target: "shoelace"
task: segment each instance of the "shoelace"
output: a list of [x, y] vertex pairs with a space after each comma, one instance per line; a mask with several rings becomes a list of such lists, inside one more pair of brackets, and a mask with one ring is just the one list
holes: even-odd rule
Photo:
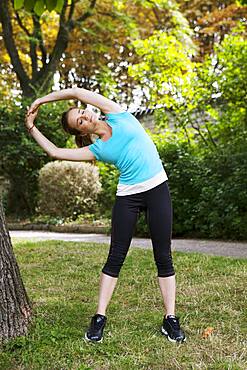
[[178, 330], [180, 329], [179, 320], [177, 317], [169, 317], [167, 318], [170, 323], [172, 323], [172, 325], [174, 329], [178, 329]]
[[98, 317], [95, 316], [93, 319], [93, 326], [94, 330], [98, 331], [101, 327], [102, 325], [102, 319]]

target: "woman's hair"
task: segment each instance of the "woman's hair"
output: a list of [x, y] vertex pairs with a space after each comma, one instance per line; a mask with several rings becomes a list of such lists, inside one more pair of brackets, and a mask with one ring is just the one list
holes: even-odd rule
[[68, 113], [71, 112], [69, 111], [78, 107], [74, 106], [70, 108], [67, 111], [62, 113], [61, 123], [64, 130], [66, 132], [74, 136], [75, 136], [75, 142], [78, 147], [82, 147], [87, 146], [93, 143], [92, 138], [90, 134], [83, 135], [76, 129], [70, 127], [68, 123]]

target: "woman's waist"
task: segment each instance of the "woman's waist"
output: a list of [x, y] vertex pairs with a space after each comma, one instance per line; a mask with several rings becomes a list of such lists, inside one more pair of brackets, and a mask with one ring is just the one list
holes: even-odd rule
[[128, 184], [122, 183], [119, 181], [117, 188], [117, 195], [126, 195], [143, 192], [149, 190], [167, 180], [168, 180], [168, 177], [163, 167], [161, 171], [160, 171], [155, 175], [148, 179], [144, 181]]

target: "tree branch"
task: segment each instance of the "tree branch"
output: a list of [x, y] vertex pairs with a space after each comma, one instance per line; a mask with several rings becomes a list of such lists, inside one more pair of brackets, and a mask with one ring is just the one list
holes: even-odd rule
[[55, 71], [58, 62], [62, 54], [67, 47], [69, 39], [69, 32], [67, 23], [65, 19], [66, 8], [68, 4], [68, 0], [65, 0], [60, 16], [60, 25], [56, 40], [55, 45], [52, 51], [50, 59], [48, 63], [43, 63], [43, 67], [38, 73], [37, 84], [39, 85], [40, 93], [44, 92], [48, 87], [50, 77]]
[[16, 19], [19, 25], [24, 31], [27, 35], [29, 37], [31, 37], [31, 35], [27, 28], [24, 26], [17, 11], [15, 10]]
[[99, 11], [98, 10], [97, 14], [110, 17], [113, 19], [115, 19], [119, 17], [113, 13]]
[[91, 0], [91, 2], [89, 6], [87, 11], [80, 17], [76, 20], [75, 19], [75, 24], [80, 23], [84, 21], [90, 16], [91, 16], [94, 8], [95, 8], [97, 0]]
[[214, 146], [215, 147], [217, 147], [217, 145], [213, 138], [209, 128], [207, 122], [205, 122], [205, 126], [207, 130], [209, 138], [210, 138], [210, 140]]
[[70, 21], [72, 18], [74, 12], [75, 6], [75, 5], [77, 1], [73, 0], [72, 0], [69, 13], [68, 20]]
[[[37, 72], [37, 57], [36, 50], [35, 35], [35, 31], [31, 34], [28, 30], [23, 24], [17, 11], [14, 9], [17, 21], [20, 27], [22, 28], [29, 38], [30, 51], [30, 55], [32, 66], [32, 77], [34, 77]], [[13, 0], [12, 0], [12, 4], [13, 8], [14, 8], [13, 4]]]
[[49, 83], [49, 79], [46, 77], [54, 73], [57, 66], [57, 64], [61, 57], [63, 52], [66, 50], [69, 40], [69, 32], [73, 30], [78, 23], [80, 23], [86, 19], [91, 16], [97, 0], [92, 0], [87, 11], [80, 17], [75, 21], [69, 18], [72, 18], [76, 1], [72, 1], [70, 10], [67, 22], [65, 16], [68, 5], [68, 0], [65, 0], [60, 17], [60, 25], [55, 45], [51, 54], [50, 60], [48, 64], [44, 64], [40, 72], [39, 70], [38, 76], [40, 88], [45, 89], [46, 85]]
[[32, 18], [33, 19], [33, 23], [35, 32], [33, 34], [37, 39], [39, 43], [39, 47], [41, 52], [42, 58], [42, 64], [44, 65], [46, 64], [47, 54], [46, 48], [45, 48], [42, 36], [42, 33], [40, 25], [39, 19], [35, 13]]
[[21, 63], [19, 56], [13, 37], [13, 31], [9, 11], [8, 4], [8, 0], [0, 0], [0, 20], [2, 24], [2, 30], [5, 46], [8, 52], [13, 66], [21, 85], [24, 95], [32, 94], [32, 90], [29, 85], [30, 80]]

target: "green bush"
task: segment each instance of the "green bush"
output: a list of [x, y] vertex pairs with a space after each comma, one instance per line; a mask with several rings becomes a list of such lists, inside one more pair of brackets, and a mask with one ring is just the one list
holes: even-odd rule
[[[226, 239], [247, 240], [247, 234], [246, 227], [247, 219], [247, 181], [246, 177], [247, 167], [247, 154], [245, 150], [245, 138], [243, 137], [237, 141], [217, 147], [214, 151], [200, 151], [200, 143], [196, 146], [190, 147], [183, 139], [169, 135], [154, 135], [153, 138], [156, 144], [161, 158], [169, 178], [169, 186], [171, 194], [173, 207], [173, 236], [215, 238]], [[144, 215], [142, 213], [138, 222], [136, 234], [140, 236], [148, 236], [149, 232]]]
[[199, 232], [202, 237], [218, 238], [243, 240], [247, 238], [247, 232], [246, 228], [247, 220], [247, 181], [246, 177], [247, 169], [247, 155], [246, 151], [237, 151], [238, 148], [229, 145], [217, 149], [216, 153], [208, 153], [204, 156], [203, 165], [203, 172], [196, 180], [198, 185], [197, 186], [201, 188], [199, 200], [194, 209], [194, 213], [193, 217], [195, 225], [195, 229]]
[[102, 185], [102, 191], [99, 196], [99, 205], [101, 214], [102, 214], [106, 217], [110, 218], [111, 216], [112, 208], [115, 201], [115, 199], [117, 188], [119, 173], [119, 172], [113, 165], [101, 162], [97, 162], [97, 167], [98, 165], [99, 171], [100, 181]]
[[[10, 183], [10, 188], [8, 195], [6, 206], [6, 213], [23, 216], [30, 215], [34, 212], [37, 200], [38, 181], [37, 183], [39, 169], [51, 160], [48, 156], [39, 146], [32, 137], [28, 134], [24, 124], [26, 109], [24, 103], [22, 107], [14, 105], [6, 107], [0, 105], [0, 175], [3, 175]], [[40, 108], [39, 115], [36, 123], [41, 132], [59, 147], [64, 147], [68, 137], [61, 128], [60, 121], [61, 112], [67, 109], [68, 103], [61, 102], [53, 104], [44, 105]]]
[[45, 165], [39, 172], [39, 196], [38, 213], [55, 217], [73, 217], [76, 219], [78, 215], [87, 212], [94, 212], [98, 208], [97, 199], [101, 189], [101, 185], [99, 179], [99, 175], [98, 168], [92, 164], [85, 162], [81, 163], [65, 161], [55, 161]]

